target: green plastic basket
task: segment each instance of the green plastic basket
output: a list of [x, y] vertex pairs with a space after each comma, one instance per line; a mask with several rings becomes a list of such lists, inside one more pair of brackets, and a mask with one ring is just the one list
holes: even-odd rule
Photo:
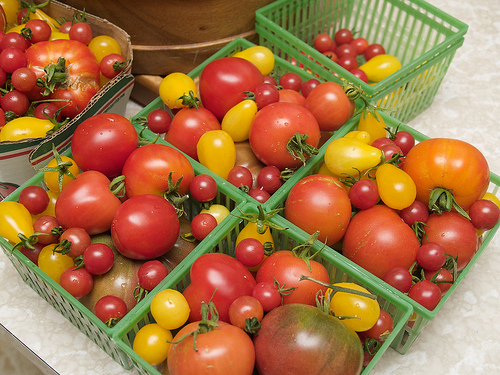
[[[393, 341], [399, 338], [406, 323], [413, 311], [411, 305], [401, 299], [397, 298], [372, 276], [363, 272], [356, 266], [344, 261], [343, 257], [331, 249], [325, 247], [315, 259], [325, 265], [330, 275], [331, 283], [344, 282], [353, 282], [363, 286], [376, 295], [381, 308], [389, 312], [394, 320], [394, 329], [372, 360], [364, 369], [362, 374], [367, 375], [387, 349], [392, 345]], [[130, 357], [131, 361], [139, 374], [160, 375], [161, 366], [155, 367], [151, 366], [136, 354], [132, 349], [133, 341], [138, 330], [146, 324], [155, 322], [148, 307], [143, 306], [141, 313], [138, 312], [134, 318], [128, 320], [129, 325], [123, 329], [120, 336], [116, 337], [118, 344]], [[202, 253], [217, 252], [228, 254], [234, 257], [234, 243], [239, 233], [247, 222], [235, 216], [227, 224], [223, 237], [215, 238], [212, 243], [213, 246], [207, 246]], [[274, 241], [276, 249], [290, 249], [305, 242], [308, 236], [299, 230], [288, 229], [282, 230], [270, 228]], [[164, 283], [163, 287], [182, 291], [190, 284], [189, 273], [190, 267], [185, 267], [177, 279], [171, 279], [169, 283]], [[291, 224], [279, 215], [270, 219], [273, 223], [286, 228]], [[247, 213], [258, 213], [258, 207], [249, 201], [241, 210]], [[320, 250], [324, 245], [316, 240], [312, 252]], [[190, 257], [193, 262], [196, 257]]]
[[[413, 307], [414, 314], [397, 339], [393, 341], [391, 347], [401, 354], [405, 354], [428, 322], [434, 318], [473, 266], [498, 230], [500, 226], [500, 221], [495, 227], [483, 234], [481, 246], [467, 266], [458, 273], [458, 277], [452, 286], [442, 298], [440, 302], [434, 310], [428, 310], [407, 296], [380, 279], [376, 278], [378, 282], [383, 283], [385, 287], [393, 293], [397, 298], [405, 301]], [[410, 132], [415, 138], [417, 142], [430, 138], [429, 137], [396, 119], [384, 113], [380, 113], [387, 126], [393, 130], [398, 129]], [[307, 176], [315, 173], [323, 162], [325, 152], [328, 145], [333, 139], [321, 147], [318, 154], [311, 158], [307, 168], [302, 171], [301, 176]], [[491, 172], [489, 191], [495, 195], [500, 196], [499, 188], [500, 186], [500, 176]], [[284, 203], [289, 191], [285, 191], [283, 196], [286, 198], [281, 201], [271, 200], [264, 210], [269, 211], [272, 209], [284, 207]], [[359, 114], [354, 120], [345, 126], [344, 133], [355, 130], [359, 119]], [[353, 267], [359, 268], [361, 271], [371, 275], [361, 267], [356, 265], [347, 258], [343, 258], [344, 262], [349, 264]], [[341, 243], [331, 246], [341, 254]], [[294, 230], [305, 233], [302, 230], [290, 223]]]
[[[148, 302], [141, 301], [120, 321], [113, 327], [109, 327], [98, 319], [93, 313], [78, 300], [72, 296], [18, 250], [12, 252], [13, 246], [5, 239], [0, 236], [0, 246], [15, 268], [25, 283], [29, 286], [87, 336], [123, 367], [127, 369], [132, 368], [128, 358], [118, 346], [112, 337], [120, 330], [122, 325], [126, 324], [126, 317], [137, 314], [134, 312], [142, 307], [140, 306]], [[245, 196], [241, 194], [234, 194], [234, 190], [229, 190], [223, 180], [200, 164], [189, 157], [196, 174], [210, 174], [218, 183], [218, 193], [213, 202], [226, 206], [230, 211], [246, 203]], [[21, 190], [27, 186], [36, 185], [44, 187], [43, 182], [43, 172], [39, 172], [5, 199], [7, 201], [17, 201]], [[190, 219], [201, 210], [200, 203], [190, 198], [183, 205]], [[167, 282], [171, 279], [175, 279], [179, 273], [192, 261], [187, 257], [178, 264], [169, 274], [163, 282]], [[191, 253], [193, 254], [206, 247], [205, 243], [211, 241], [208, 237], [197, 245]], [[226, 224], [225, 220], [214, 229], [212, 236], [223, 230]], [[155, 135], [143, 131], [142, 136], [153, 140]], [[153, 295], [162, 288], [160, 284], [149, 293]], [[71, 156], [69, 149], [62, 155]], [[167, 144], [159, 138], [158, 143]], [[143, 129], [138, 127], [137, 132]]]
[[[430, 106], [454, 56], [456, 51], [463, 43], [468, 26], [462, 22], [422, 0], [278, 0], [256, 11], [256, 31], [259, 36], [259, 43], [271, 49], [275, 54], [312, 72], [333, 81], [344, 79], [363, 89], [365, 97], [372, 103], [380, 105], [391, 110], [391, 115], [406, 123]], [[386, 53], [397, 56], [403, 66], [400, 70], [372, 86], [364, 82], [319, 52], [314, 47], [314, 38], [320, 33], [328, 33], [332, 37], [339, 28], [347, 28], [356, 32], [356, 36], [364, 37], [371, 43], [378, 43], [384, 46]]]

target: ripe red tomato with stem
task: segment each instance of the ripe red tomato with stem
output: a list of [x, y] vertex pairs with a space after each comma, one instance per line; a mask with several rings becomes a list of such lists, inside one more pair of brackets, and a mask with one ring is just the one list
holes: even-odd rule
[[53, 243], [57, 243], [60, 235], [62, 231], [57, 220], [54, 216], [50, 215], [41, 215], [34, 221], [33, 226], [35, 233], [37, 233], [38, 242], [44, 245], [47, 245]]
[[241, 165], [237, 165], [230, 170], [227, 179], [228, 182], [237, 187], [245, 191], [249, 191], [253, 184], [253, 177], [252, 173], [249, 168]]
[[[249, 136], [249, 143], [256, 157], [266, 165], [273, 165], [282, 170], [286, 168], [293, 168], [298, 167], [304, 163], [312, 154], [316, 153], [321, 135], [318, 124], [313, 114], [304, 107], [292, 103], [278, 102], [269, 105], [258, 111], [251, 125]], [[290, 147], [295, 151], [293, 156], [286, 147]]]
[[412, 285], [413, 280], [409, 269], [401, 267], [395, 267], [388, 270], [382, 279], [387, 283], [403, 293], [407, 293]]
[[109, 326], [112, 327], [126, 315], [128, 311], [126, 303], [119, 297], [112, 295], [105, 295], [99, 299], [95, 305], [94, 312], [97, 317], [103, 322]]
[[447, 259], [444, 247], [436, 242], [426, 242], [419, 248], [417, 252], [416, 259], [419, 265], [426, 270], [436, 271], [443, 267]]
[[112, 53], [103, 57], [99, 64], [102, 75], [109, 79], [112, 79], [118, 75], [126, 66], [127, 62], [124, 56], [120, 54], [116, 53]]
[[240, 296], [230, 305], [229, 311], [230, 323], [248, 332], [253, 333], [252, 329], [255, 329], [263, 318], [264, 312], [263, 308], [259, 300], [252, 296]]
[[268, 312], [282, 304], [282, 295], [280, 291], [279, 287], [275, 281], [271, 281], [267, 280], [256, 284], [252, 291], [252, 296], [259, 300], [263, 308], [264, 312]]
[[254, 99], [257, 105], [257, 108], [260, 109], [264, 107], [269, 104], [279, 101], [279, 93], [278, 89], [275, 84], [267, 83], [262, 83], [256, 87], [253, 93]]
[[431, 281], [437, 285], [441, 291], [442, 296], [450, 289], [454, 281], [454, 277], [451, 271], [445, 268], [441, 268], [440, 270], [436, 271], [424, 270], [424, 275], [425, 279]]
[[424, 307], [429, 310], [433, 310], [437, 306], [441, 300], [441, 291], [437, 285], [428, 280], [424, 279], [413, 284], [408, 293], [409, 297]]
[[63, 272], [59, 280], [59, 284], [74, 297], [78, 299], [83, 297], [90, 293], [93, 287], [93, 279], [92, 275], [88, 270], [84, 268], [80, 268], [70, 267]]
[[91, 245], [91, 238], [85, 229], [78, 227], [70, 227], [65, 230], [59, 237], [60, 242], [59, 243], [62, 248], [62, 252], [74, 259], [79, 256], [83, 254], [86, 248]]

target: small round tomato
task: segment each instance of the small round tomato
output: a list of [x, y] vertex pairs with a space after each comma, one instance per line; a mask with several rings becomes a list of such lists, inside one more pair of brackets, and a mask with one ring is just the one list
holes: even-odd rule
[[280, 77], [279, 81], [279, 85], [284, 89], [290, 89], [296, 91], [300, 91], [302, 86], [302, 79], [297, 73], [291, 72], [286, 72]]
[[436, 284], [424, 279], [412, 285], [407, 295], [425, 308], [429, 310], [433, 310], [439, 303], [441, 299], [441, 291]]
[[57, 245], [58, 244], [49, 244], [42, 249], [39, 255], [38, 260], [38, 264], [39, 268], [43, 271], [52, 279], [58, 283], [63, 272], [70, 267], [73, 267], [74, 265], [73, 259], [67, 255], [54, 251]]
[[411, 226], [415, 223], [418, 222], [424, 223], [428, 220], [429, 216], [429, 211], [427, 206], [423, 203], [421, 201], [415, 200], [411, 205], [399, 211], [399, 213], [404, 222]]
[[94, 310], [95, 315], [103, 322], [111, 327], [113, 326], [126, 315], [128, 311], [126, 303], [119, 297], [112, 295], [105, 295], [98, 300], [95, 305]]
[[322, 53], [328, 51], [332, 51], [334, 46], [334, 42], [332, 38], [329, 34], [324, 33], [320, 33], [315, 37], [314, 42], [314, 46], [318, 51]]
[[70, 40], [76, 40], [88, 46], [93, 37], [91, 25], [86, 22], [75, 22], [70, 28], [68, 33]]
[[259, 172], [257, 176], [257, 184], [262, 188], [268, 192], [269, 194], [273, 194], [275, 192], [280, 188], [282, 184], [281, 175], [281, 171], [277, 167], [273, 166], [264, 166]]
[[239, 188], [246, 188], [250, 189], [253, 184], [253, 176], [251, 172], [247, 167], [239, 165], [232, 168], [229, 172], [227, 179], [228, 182], [235, 186]]
[[69, 293], [74, 297], [78, 299], [83, 297], [90, 293], [93, 287], [93, 278], [91, 273], [87, 269], [83, 268], [79, 268], [69, 267], [61, 274], [59, 282], [62, 287]]
[[157, 323], [165, 329], [170, 330], [176, 329], [185, 324], [189, 316], [190, 310], [188, 302], [182, 293], [173, 289], [165, 289], [156, 294], [151, 301], [151, 313]]
[[301, 89], [301, 92], [304, 97], [307, 98], [307, 97], [312, 90], [313, 89], [321, 83], [318, 79], [314, 78], [311, 78], [303, 82]]
[[500, 209], [493, 201], [485, 199], [479, 199], [471, 205], [469, 211], [469, 215], [472, 223], [476, 229], [484, 231], [492, 229], [496, 225], [499, 220], [500, 216]]
[[48, 205], [50, 200], [46, 190], [39, 186], [35, 185], [31, 185], [23, 188], [19, 195], [18, 201], [22, 204], [29, 210], [32, 215], [36, 215], [42, 213], [46, 209]]
[[270, 281], [266, 281], [260, 282], [255, 285], [252, 291], [252, 296], [259, 300], [265, 312], [268, 312], [282, 304], [282, 296], [277, 286], [274, 281]]
[[262, 320], [264, 313], [263, 307], [258, 299], [252, 296], [240, 296], [233, 301], [229, 308], [229, 313], [230, 323], [244, 330], [247, 324], [247, 320], [255, 319], [259, 322]]
[[244, 266], [248, 267], [252, 267], [256, 266], [262, 262], [264, 258], [264, 247], [262, 243], [258, 240], [254, 238], [246, 238], [241, 241], [236, 245], [235, 249], [235, 253], [236, 259], [240, 261]]
[[104, 56], [100, 63], [100, 70], [102, 75], [107, 78], [111, 79], [117, 76], [124, 68], [126, 64], [125, 58], [120, 54], [113, 53], [108, 55]]
[[60, 230], [59, 232], [58, 228], [60, 228], [57, 220], [54, 216], [50, 215], [41, 215], [34, 221], [33, 226], [35, 233], [37, 233], [38, 242], [45, 245], [56, 243], [59, 241]]
[[191, 231], [193, 235], [197, 240], [201, 241], [211, 233], [215, 228], [218, 224], [216, 218], [212, 215], [208, 213], [200, 213], [192, 218], [191, 223]]
[[114, 254], [112, 249], [107, 245], [103, 243], [97, 243], [97, 242], [90, 245], [84, 250], [83, 255], [83, 260], [85, 268], [93, 275], [100, 275], [104, 274], [110, 270], [113, 266], [114, 262]]
[[412, 276], [409, 270], [405, 268], [401, 267], [395, 267], [388, 270], [383, 278], [384, 281], [395, 288], [403, 293], [407, 293], [412, 285]]
[[385, 54], [385, 49], [382, 45], [375, 43], [374, 43], [367, 46], [364, 51], [363, 54], [366, 60], [367, 61], [368, 61], [372, 58], [378, 55]]
[[164, 264], [158, 260], [150, 260], [141, 265], [138, 271], [138, 276], [139, 286], [145, 290], [150, 291], [154, 289], [168, 274], [168, 270]]
[[215, 217], [216, 220], [219, 225], [230, 213], [229, 209], [225, 206], [220, 204], [216, 204], [214, 203], [215, 204], [211, 204], [209, 208], [202, 209], [199, 213], [208, 213]]
[[260, 188], [252, 188], [248, 191], [248, 195], [256, 200], [260, 203], [262, 204], [266, 202], [271, 196], [269, 192], [268, 193], [265, 189], [258, 187]]
[[444, 268], [437, 271], [424, 270], [424, 275], [425, 279], [433, 282], [437, 284], [437, 285], [441, 291], [441, 295], [443, 295], [450, 289], [453, 284], [454, 280], [453, 274], [448, 270]]
[[368, 179], [362, 179], [357, 181], [353, 184], [349, 190], [348, 195], [352, 205], [359, 209], [366, 209], [371, 207], [378, 203], [380, 198], [377, 185], [375, 181]]
[[64, 240], [69, 242], [69, 252], [66, 254], [73, 259], [78, 256], [83, 254], [86, 248], [91, 245], [91, 238], [89, 234], [83, 228], [75, 227], [70, 227], [63, 231], [60, 237], [60, 242], [64, 241]]
[[165, 110], [161, 109], [157, 109], [150, 112], [147, 116], [147, 121], [148, 127], [152, 132], [162, 134], [167, 133], [170, 127], [172, 119], [171, 115]]
[[191, 91], [196, 98], [197, 94], [197, 88], [193, 79], [185, 73], [179, 72], [173, 72], [164, 77], [160, 83], [159, 92], [160, 97], [167, 106], [172, 109], [185, 107], [186, 105], [182, 104], [182, 97], [188, 95]]
[[166, 360], [171, 343], [173, 339], [172, 333], [168, 330], [155, 323], [151, 323], [142, 327], [136, 334], [133, 344], [133, 350], [143, 359], [152, 366], [155, 366], [160, 364]]
[[372, 338], [383, 342], [386, 338], [393, 330], [394, 326], [394, 322], [392, 316], [386, 311], [380, 308], [380, 313], [376, 323], [373, 327], [366, 331], [359, 332], [364, 338]]
[[218, 190], [217, 184], [214, 178], [207, 174], [199, 174], [194, 177], [190, 183], [189, 190], [191, 197], [200, 202], [208, 202], [212, 201], [216, 197]]
[[95, 56], [97, 60], [98, 65], [104, 57], [110, 54], [114, 53], [118, 54], [122, 54], [120, 46], [116, 40], [112, 37], [108, 35], [100, 35], [95, 37], [89, 42], [88, 46]]
[[416, 254], [416, 259], [419, 265], [426, 270], [436, 271], [442, 267], [445, 263], [447, 259], [445, 253], [444, 247], [439, 244], [435, 242], [428, 242], [421, 245]]
[[345, 43], [350, 43], [353, 39], [353, 34], [351, 30], [344, 28], [337, 30], [334, 35], [334, 40], [337, 45], [337, 46], [341, 45]]

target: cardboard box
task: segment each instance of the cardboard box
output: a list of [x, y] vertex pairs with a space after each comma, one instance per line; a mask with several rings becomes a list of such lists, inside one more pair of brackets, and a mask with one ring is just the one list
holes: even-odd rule
[[[66, 125], [48, 137], [12, 142], [0, 142], [0, 200], [6, 197], [10, 192], [36, 174], [36, 170], [46, 164], [52, 155], [50, 151], [53, 142], [60, 151], [68, 147], [74, 130], [78, 124], [90, 117], [99, 113], [110, 112], [124, 115], [126, 106], [134, 84], [134, 78], [131, 73], [132, 67], [133, 53], [129, 35], [124, 30], [101, 18], [86, 13], [86, 17], [93, 30], [94, 36], [101, 35], [108, 35], [117, 40], [124, 56], [130, 61], [129, 65], [117, 76], [101, 88], [96, 96], [91, 100], [86, 108]], [[53, 0], [46, 7], [41, 9], [54, 18], [71, 20], [77, 9]], [[41, 147], [35, 153], [34, 150], [42, 143], [50, 145], [47, 153], [47, 147]], [[41, 3], [43, 0], [36, 0], [35, 3]]]

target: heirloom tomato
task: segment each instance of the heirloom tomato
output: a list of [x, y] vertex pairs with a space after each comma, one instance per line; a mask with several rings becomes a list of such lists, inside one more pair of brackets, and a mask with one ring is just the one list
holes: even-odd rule
[[200, 96], [203, 106], [209, 110], [221, 121], [228, 110], [241, 101], [245, 99], [245, 92], [253, 92], [257, 86], [263, 82], [263, 75], [255, 65], [249, 61], [242, 58], [232, 57], [224, 57], [215, 60], [206, 65], [202, 71], [200, 76], [199, 89]]
[[91, 170], [96, 170], [101, 172], [111, 179], [120, 175], [124, 164], [129, 155], [138, 147], [138, 136], [134, 127], [128, 119], [121, 115], [110, 113], [102, 113], [88, 118], [78, 125], [74, 132], [71, 142], [71, 149], [73, 158], [82, 171]]
[[64, 188], [59, 195], [55, 207], [55, 211], [56, 217], [60, 225], [64, 228], [78, 227], [86, 230], [90, 235], [104, 232], [110, 229], [113, 218], [121, 202], [113, 193], [109, 187], [110, 181], [103, 173], [96, 171], [86, 171], [81, 173]]
[[190, 276], [191, 282], [183, 293], [189, 304], [191, 310], [189, 318], [189, 321], [193, 322], [201, 319], [201, 302], [213, 301], [218, 312], [220, 320], [225, 322], [229, 322], [229, 308], [233, 301], [237, 298], [244, 295], [251, 295], [256, 282], [250, 271], [237, 260], [229, 255], [221, 253], [208, 253], [202, 255], [195, 260], [190, 270]]
[[289, 304], [277, 307], [268, 313], [262, 320], [258, 335], [254, 337], [254, 342], [256, 357], [256, 367], [260, 375], [303, 374], [357, 375], [361, 373], [363, 362], [363, 349], [358, 335], [336, 317], [326, 314], [314, 306], [299, 304]]
[[306, 99], [306, 108], [312, 112], [318, 123], [322, 131], [333, 131], [337, 130], [353, 115], [355, 107], [354, 102], [350, 100], [340, 84], [333, 82], [323, 82], [314, 88], [309, 94]]
[[[57, 101], [53, 102], [61, 109], [62, 116], [73, 118], [85, 108], [90, 100], [99, 91], [100, 69], [93, 52], [83, 43], [72, 40], [56, 40], [52, 41], [45, 41], [34, 44], [25, 51], [28, 62], [28, 67], [34, 70], [38, 78], [43, 79], [46, 89], [45, 95], [52, 99], [64, 99], [64, 101]], [[47, 74], [45, 69], [54, 69], [59, 74]]]
[[176, 210], [171, 203], [162, 197], [152, 194], [142, 194], [131, 197], [122, 203], [120, 207], [117, 209], [111, 225], [111, 235], [118, 251], [123, 255], [131, 259], [144, 260], [148, 260], [156, 258], [168, 252], [175, 244], [179, 235], [180, 229], [180, 225]]
[[206, 132], [200, 137], [196, 147], [199, 162], [213, 172], [222, 178], [227, 179], [229, 173], [235, 165], [236, 157], [236, 150], [234, 141], [229, 133], [223, 130], [212, 130]]
[[416, 261], [416, 254], [420, 244], [418, 239], [412, 228], [403, 221], [396, 211], [384, 205], [376, 205], [368, 209], [359, 212], [353, 216], [343, 238], [342, 254], [376, 276], [382, 279], [389, 269], [397, 267], [409, 268]]
[[285, 204], [285, 218], [309, 234], [319, 231], [318, 239], [330, 246], [341, 240], [348, 226], [351, 216], [351, 204], [345, 187], [333, 176], [313, 174], [304, 178], [292, 187], [287, 197]]
[[431, 138], [423, 141], [414, 146], [407, 154], [403, 168], [413, 179], [417, 188], [417, 199], [428, 205], [430, 193], [436, 188], [441, 188], [450, 192], [457, 204], [467, 211], [474, 202], [482, 197], [487, 190], [490, 179], [490, 171], [485, 157], [477, 148], [467, 142], [456, 139], [438, 138]]
[[[266, 165], [273, 165], [282, 170], [286, 168], [293, 168], [298, 167], [304, 163], [306, 159], [316, 152], [321, 137], [321, 133], [317, 122], [313, 115], [305, 107], [290, 103], [282, 102], [278, 102], [266, 106], [257, 113], [253, 121], [250, 129], [249, 140], [250, 145], [256, 157]], [[289, 146], [293, 151], [293, 155], [288, 151]]]
[[186, 194], [189, 190], [189, 186], [194, 176], [194, 170], [188, 158], [178, 150], [170, 146], [163, 144], [148, 144], [138, 148], [131, 153], [123, 166], [122, 173], [125, 177], [125, 186], [127, 197], [143, 194], [154, 194], [162, 196], [169, 190], [169, 175], [174, 185], [182, 178], [179, 187], [178, 193], [182, 195]]
[[198, 161], [197, 149], [196, 147], [198, 142], [202, 135], [211, 130], [220, 130], [221, 126], [218, 119], [208, 110], [205, 108], [202, 107], [198, 108], [184, 108], [175, 114], [171, 121], [169, 129], [164, 138], [168, 142], [189, 156]]

